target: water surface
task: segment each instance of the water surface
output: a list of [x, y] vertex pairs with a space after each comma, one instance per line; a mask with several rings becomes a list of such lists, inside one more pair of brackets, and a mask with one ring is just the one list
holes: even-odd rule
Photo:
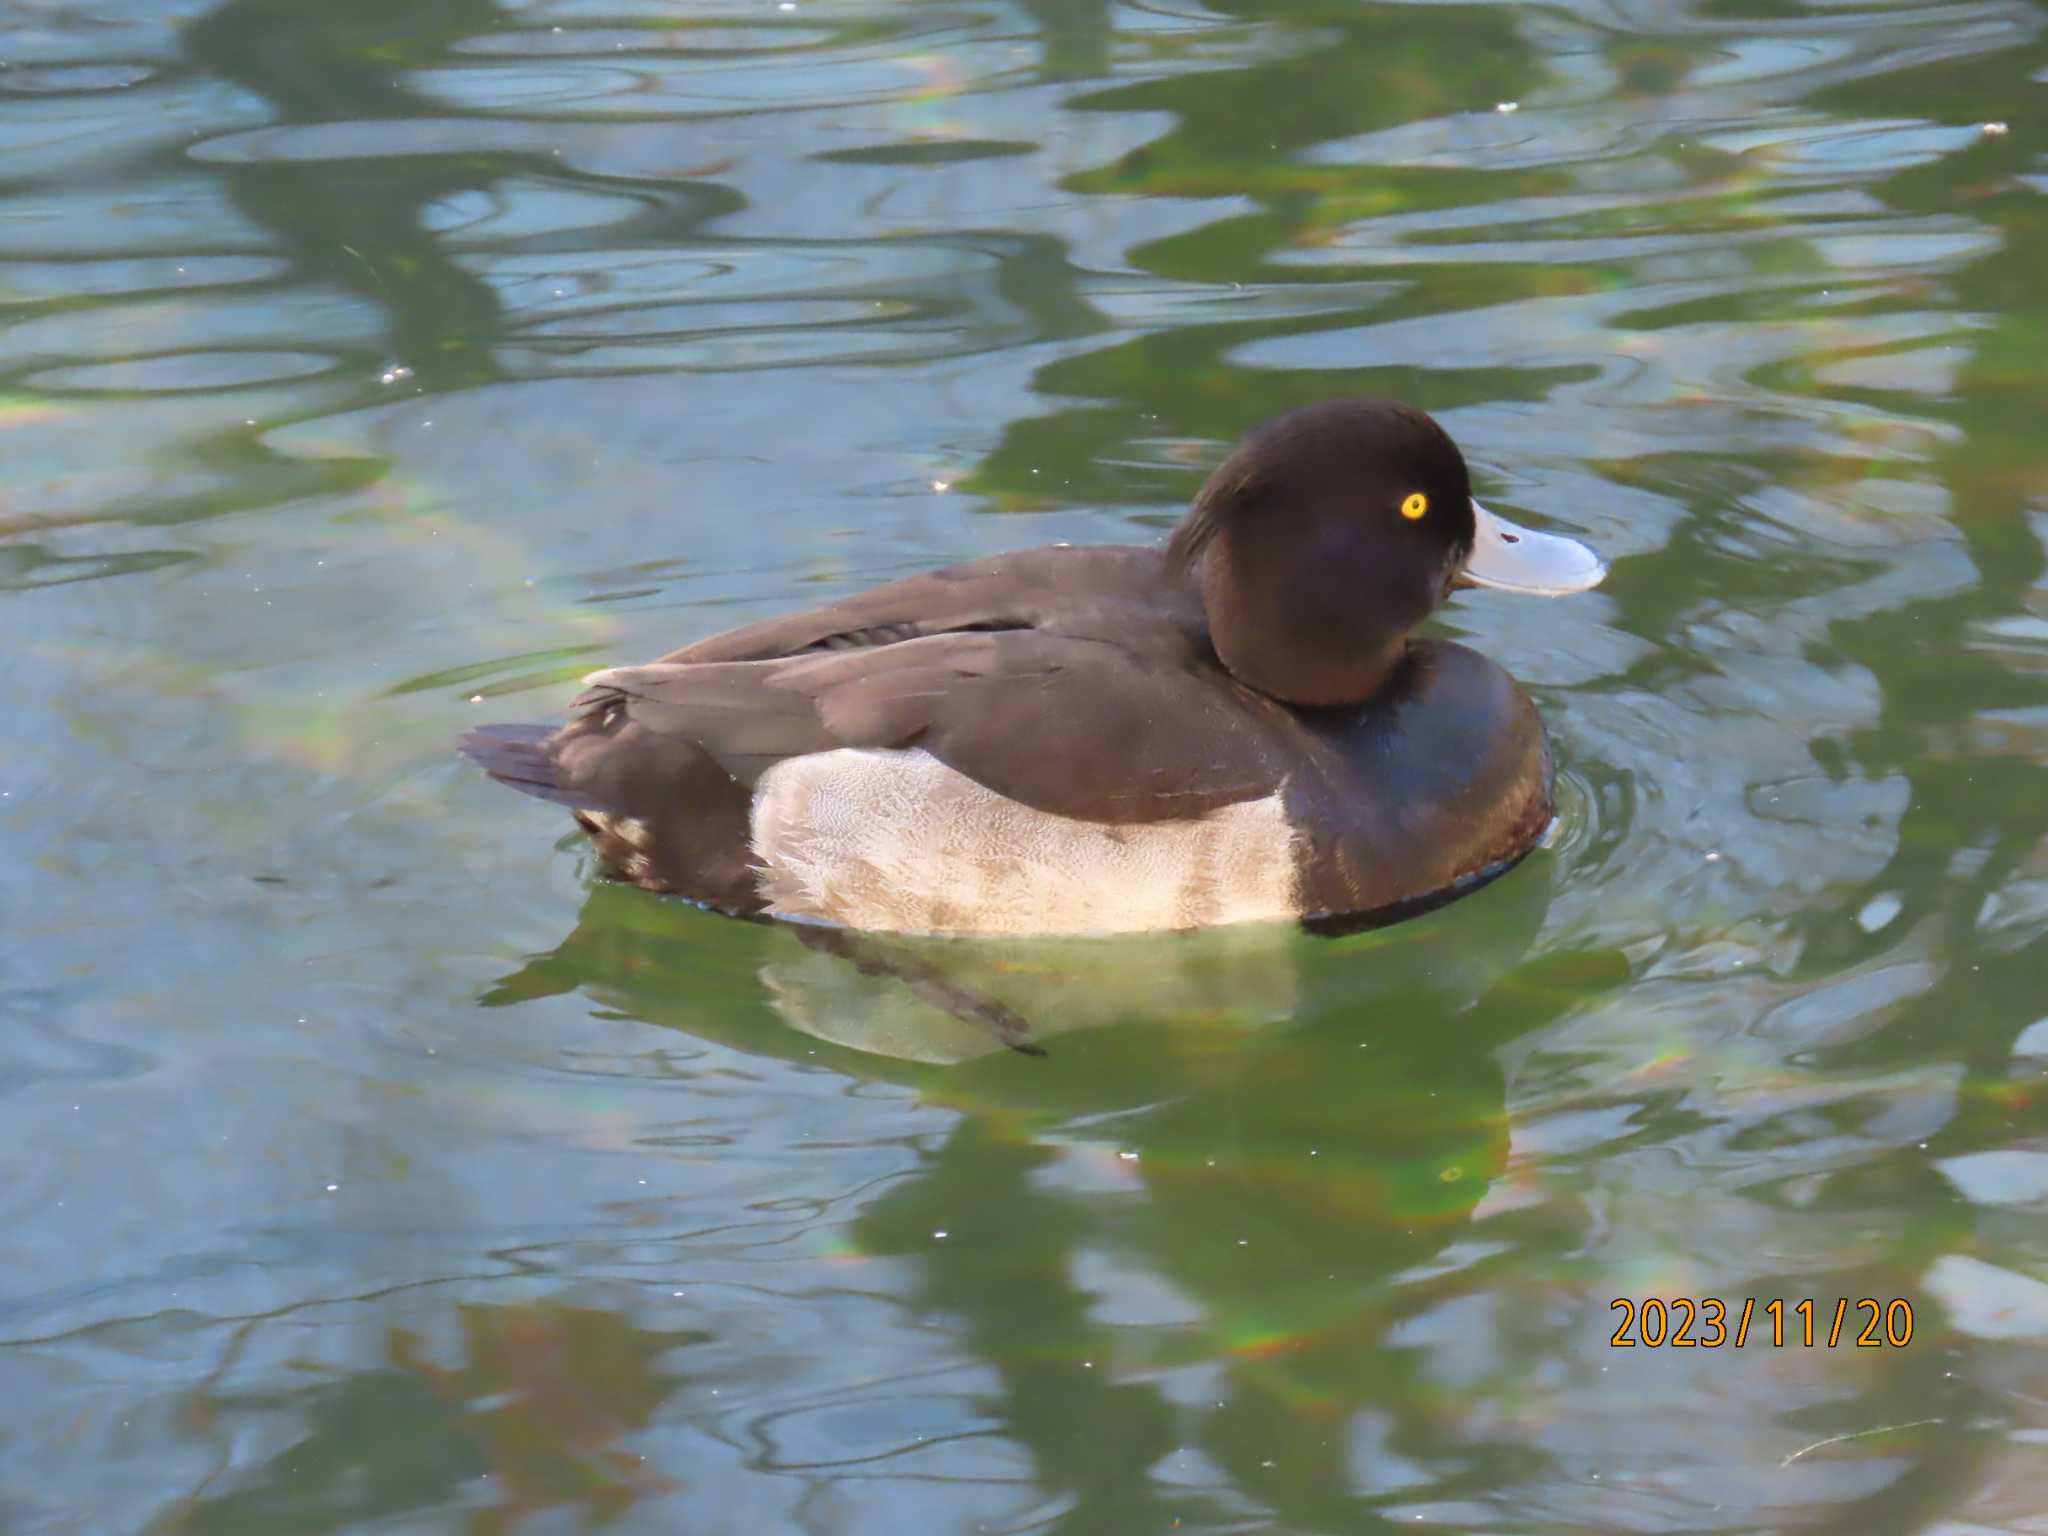
[[[1506, 4], [523, 0], [99, 0], [0, 16], [0, 850], [0, 1124], [0, 1526], [11, 1532], [1630, 1532], [2035, 1530], [2048, 1499], [2048, 581], [2048, 12], [2023, 0]], [[1506, 881], [1424, 920], [1332, 942], [1269, 929], [1106, 944], [899, 946], [873, 975], [782, 932], [597, 884], [558, 811], [489, 786], [449, 753], [466, 724], [559, 711], [580, 673], [918, 568], [1028, 543], [1151, 540], [1249, 424], [1336, 391], [1392, 392], [1440, 414], [1490, 505], [1592, 541], [1614, 564], [1601, 592], [1557, 605], [1471, 593], [1439, 622], [1511, 667], [1544, 709], [1565, 773], [1553, 842]], [[1904, 1346], [1773, 1347], [1760, 1314], [1742, 1348], [1614, 1348], [1615, 1299], [1743, 1298], [1904, 1302]], [[948, 986], [1003, 998], [1045, 1054], [931, 1004]]]

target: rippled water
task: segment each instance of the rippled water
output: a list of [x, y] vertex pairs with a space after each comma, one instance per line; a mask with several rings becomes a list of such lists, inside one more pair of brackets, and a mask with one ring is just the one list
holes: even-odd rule
[[[0, 14], [0, 706], [0, 1107], [0, 1527], [10, 1532], [641, 1531], [2035, 1531], [2048, 1504], [2048, 431], [2048, 13], [2030, 3], [1197, 4], [432, 0], [24, 0]], [[1503, 510], [1586, 536], [1616, 563], [1601, 593], [1552, 606], [1472, 594], [1445, 617], [1536, 692], [1566, 768], [1555, 843], [1506, 881], [1425, 920], [1332, 942], [1267, 929], [1099, 945], [897, 946], [894, 970], [1003, 997], [1045, 1043], [1037, 1058], [796, 937], [595, 884], [558, 811], [493, 789], [449, 755], [465, 724], [558, 710], [579, 673], [923, 566], [1026, 543], [1153, 538], [1246, 425], [1338, 390], [1394, 392], [1441, 414]], [[1904, 1347], [1773, 1347], [1760, 1311], [1743, 1348], [1613, 1348], [1618, 1299], [1744, 1298], [1905, 1302]]]

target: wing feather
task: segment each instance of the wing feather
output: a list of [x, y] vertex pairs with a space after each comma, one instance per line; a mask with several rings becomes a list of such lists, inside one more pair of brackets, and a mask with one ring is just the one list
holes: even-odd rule
[[1177, 819], [1275, 791], [1283, 774], [1284, 754], [1257, 707], [1220, 672], [1148, 665], [1110, 641], [1020, 629], [940, 633], [880, 646], [751, 661], [663, 663], [598, 672], [576, 702], [585, 717], [617, 716], [645, 729], [694, 741], [744, 784], [787, 757], [842, 747], [921, 748], [996, 792], [1050, 813], [1110, 823]]

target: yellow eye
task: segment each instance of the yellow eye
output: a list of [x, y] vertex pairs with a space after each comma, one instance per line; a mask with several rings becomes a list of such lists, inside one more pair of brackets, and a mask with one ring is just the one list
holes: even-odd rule
[[1429, 508], [1428, 498], [1423, 493], [1415, 492], [1408, 495], [1401, 504], [1400, 511], [1403, 517], [1410, 520], [1418, 520], [1426, 514]]

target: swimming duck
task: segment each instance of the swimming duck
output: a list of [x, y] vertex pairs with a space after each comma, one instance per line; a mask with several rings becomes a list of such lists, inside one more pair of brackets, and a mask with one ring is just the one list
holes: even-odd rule
[[1597, 585], [1606, 567], [1581, 543], [1517, 527], [1474, 502], [1460, 449], [1429, 415], [1393, 401], [1347, 397], [1295, 410], [1253, 431], [1209, 478], [1165, 547], [1053, 547], [973, 560], [698, 641], [648, 664], [594, 672], [560, 728], [497, 724], [470, 731], [460, 746], [496, 781], [569, 806], [616, 877], [728, 911], [899, 933], [1104, 934], [1266, 920], [1318, 921], [1401, 914], [1457, 896], [1513, 866], [1543, 834], [1553, 814], [1553, 763], [1538, 714], [1509, 674], [1473, 649], [1409, 633], [1459, 585], [1555, 596]]

